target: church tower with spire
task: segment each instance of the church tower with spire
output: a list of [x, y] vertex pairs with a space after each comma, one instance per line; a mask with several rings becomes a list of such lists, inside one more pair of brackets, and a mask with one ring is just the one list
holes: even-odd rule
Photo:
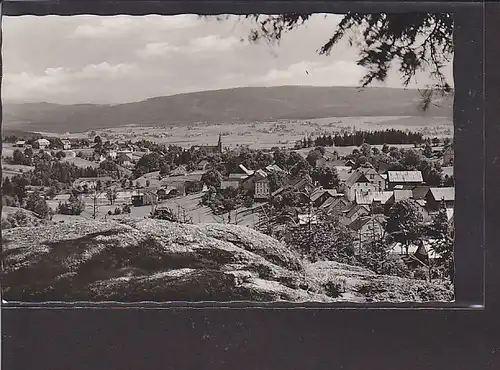
[[219, 135], [217, 148], [219, 153], [222, 153], [222, 136], [220, 132]]

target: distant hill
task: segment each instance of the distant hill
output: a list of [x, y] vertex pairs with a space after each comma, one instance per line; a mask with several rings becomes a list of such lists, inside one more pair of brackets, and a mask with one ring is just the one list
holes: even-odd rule
[[417, 90], [373, 87], [360, 91], [354, 87], [330, 87], [283, 86], [279, 87], [249, 87], [199, 92], [152, 98], [144, 101], [115, 105], [94, 105], [90, 104], [62, 105], [47, 103], [5, 103], [3, 109], [4, 128], [51, 132], [82, 132], [90, 129], [109, 128], [133, 124], [143, 126], [159, 126], [188, 125], [201, 122], [212, 123], [237, 123], [283, 119], [306, 119], [332, 117], [363, 116], [419, 116], [452, 117], [452, 99], [445, 100], [439, 107], [432, 106], [425, 114], [418, 108], [421, 97]]

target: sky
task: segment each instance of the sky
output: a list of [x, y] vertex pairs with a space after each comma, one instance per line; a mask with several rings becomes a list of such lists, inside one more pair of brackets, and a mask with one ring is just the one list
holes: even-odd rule
[[[3, 40], [3, 70], [2, 93], [3, 101], [46, 102], [65, 104], [116, 104], [144, 100], [152, 97], [199, 91], [249, 86], [307, 85], [320, 86], [358, 86], [365, 70], [356, 65], [357, 49], [348, 45], [347, 40], [340, 42], [328, 57], [320, 55], [316, 52], [332, 34], [341, 16], [316, 14], [302, 27], [285, 35], [279, 45], [269, 45], [264, 42], [248, 43], [248, 36], [255, 23], [232, 15], [226, 20], [218, 20], [214, 17], [206, 18], [186, 14], [174, 16], [65, 16], [27, 16], [2, 18]], [[394, 68], [383, 86], [403, 87], [398, 72]], [[432, 82], [424, 72], [408, 87], [424, 87]], [[449, 65], [445, 70], [451, 82], [452, 69]]]

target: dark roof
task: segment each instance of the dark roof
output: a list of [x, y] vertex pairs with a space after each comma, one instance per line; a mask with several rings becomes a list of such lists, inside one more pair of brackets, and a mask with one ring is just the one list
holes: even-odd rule
[[412, 194], [413, 199], [424, 199], [426, 196], [430, 188], [429, 186], [417, 186], [412, 190], [413, 194], [413, 196]]
[[362, 208], [368, 212], [369, 212], [369, 208], [368, 207], [364, 205], [359, 205], [357, 204], [355, 205], [347, 211], [346, 216], [347, 217], [349, 218], [353, 216], [358, 210]]
[[370, 216], [361, 216], [352, 222], [348, 227], [355, 231], [359, 231], [363, 226], [370, 222], [374, 221], [382, 225], [382, 223], [380, 219], [376, 217]]
[[358, 182], [370, 182], [362, 171], [354, 171], [345, 182], [345, 185], [349, 187]]

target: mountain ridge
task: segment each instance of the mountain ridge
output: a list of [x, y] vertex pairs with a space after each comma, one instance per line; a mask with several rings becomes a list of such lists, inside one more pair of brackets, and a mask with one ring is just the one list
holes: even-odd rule
[[3, 121], [6, 128], [20, 128], [27, 130], [57, 132], [80, 132], [93, 129], [102, 129], [130, 125], [163, 127], [189, 125], [199, 123], [244, 123], [260, 121], [293, 120], [335, 117], [376, 116], [409, 116], [452, 117], [452, 98], [445, 98], [441, 106], [432, 106], [424, 113], [418, 108], [421, 97], [419, 90], [384, 87], [369, 87], [361, 90], [356, 87], [277, 86], [271, 87], [259, 87], [253, 86], [236, 88], [185, 93], [166, 96], [152, 97], [141, 101], [118, 104], [82, 104], [64, 105], [44, 102], [38, 103], [4, 103], [4, 112]]

